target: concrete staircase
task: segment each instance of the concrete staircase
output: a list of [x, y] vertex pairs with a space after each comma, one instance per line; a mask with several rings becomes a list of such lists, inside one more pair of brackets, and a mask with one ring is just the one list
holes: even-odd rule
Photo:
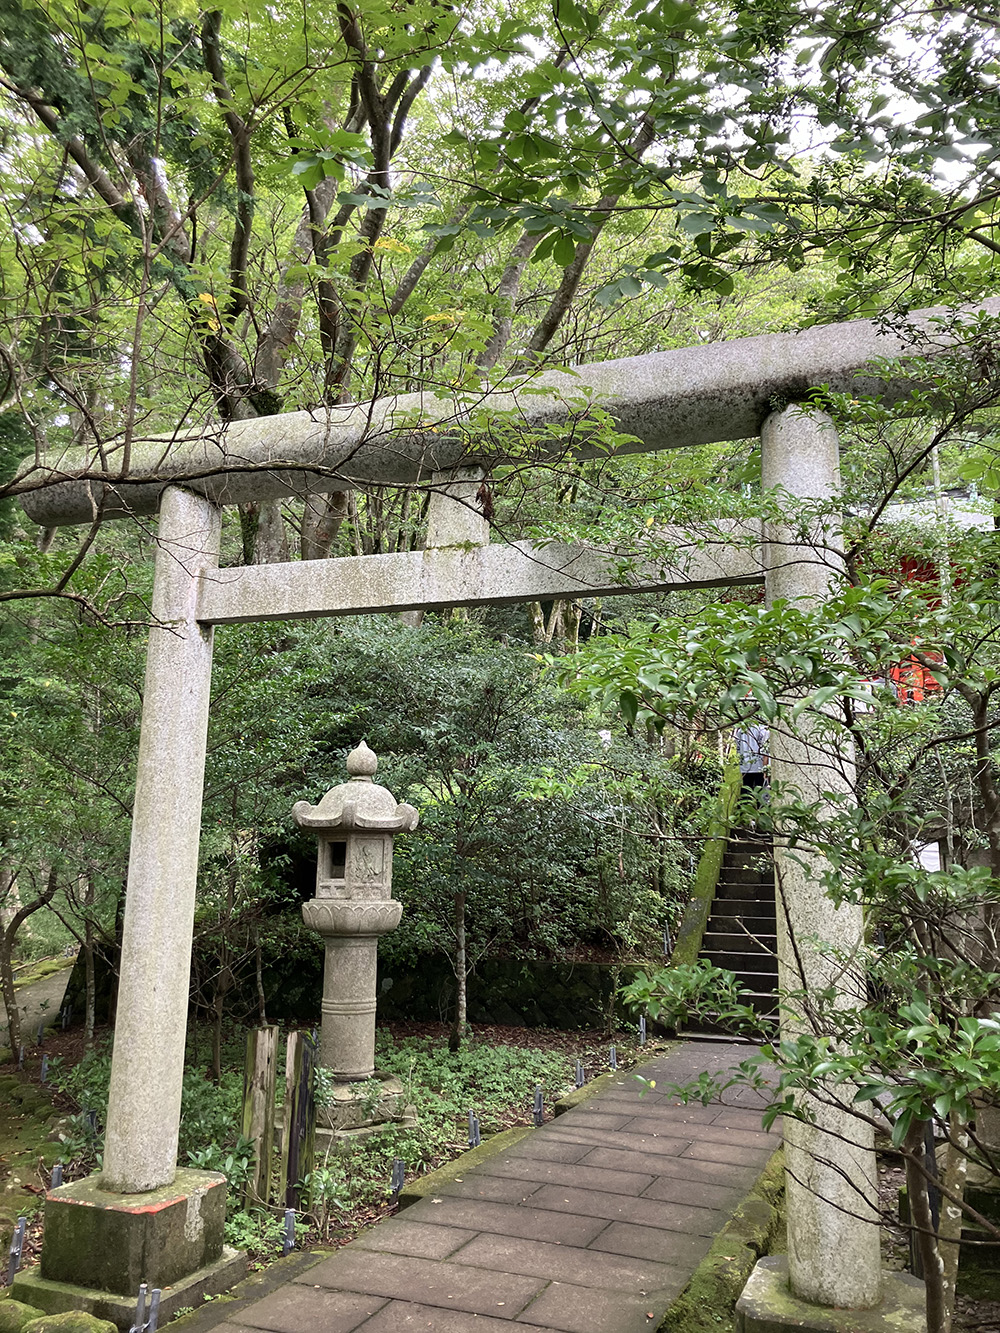
[[[729, 838], [711, 911], [703, 937], [700, 957], [716, 966], [735, 972], [738, 984], [750, 993], [741, 997], [763, 1017], [777, 1017], [776, 909], [772, 843], [770, 837], [735, 828]], [[699, 1025], [699, 1035], [712, 1036], [711, 1023]]]

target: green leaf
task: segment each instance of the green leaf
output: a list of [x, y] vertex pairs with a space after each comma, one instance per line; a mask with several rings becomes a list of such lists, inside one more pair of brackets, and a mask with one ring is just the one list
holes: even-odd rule
[[625, 690], [620, 693], [619, 700], [619, 708], [627, 724], [634, 725], [638, 715], [639, 702], [637, 696], [631, 690]]

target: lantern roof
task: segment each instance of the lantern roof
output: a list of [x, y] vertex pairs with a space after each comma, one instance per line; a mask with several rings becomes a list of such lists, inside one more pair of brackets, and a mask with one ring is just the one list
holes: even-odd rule
[[346, 764], [349, 780], [330, 789], [314, 807], [305, 801], [299, 801], [293, 806], [292, 814], [299, 826], [323, 834], [352, 831], [402, 832], [415, 829], [419, 816], [417, 810], [409, 804], [399, 803], [389, 790], [373, 781], [378, 762], [376, 754], [363, 741], [348, 754]]

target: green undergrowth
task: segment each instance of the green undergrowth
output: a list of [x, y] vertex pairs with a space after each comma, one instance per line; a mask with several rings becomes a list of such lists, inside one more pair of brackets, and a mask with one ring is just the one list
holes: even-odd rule
[[40, 1206], [36, 1192], [47, 1179], [47, 1170], [60, 1155], [61, 1147], [48, 1137], [60, 1115], [46, 1094], [14, 1073], [4, 1073], [0, 1078], [0, 1253], [5, 1253], [18, 1217], [23, 1215], [32, 1217]]
[[[377, 1037], [376, 1064], [380, 1071], [396, 1076], [404, 1085], [407, 1103], [416, 1109], [418, 1125], [385, 1129], [369, 1138], [342, 1141], [318, 1159], [303, 1180], [298, 1243], [326, 1242], [349, 1233], [387, 1208], [393, 1161], [403, 1160], [408, 1178], [437, 1167], [468, 1147], [468, 1112], [477, 1114], [482, 1137], [530, 1120], [535, 1088], [541, 1085], [547, 1108], [573, 1083], [573, 1058], [564, 1052], [525, 1048], [468, 1039], [459, 1052], [450, 1052], [444, 1041], [428, 1037], [394, 1038], [382, 1030]], [[189, 1166], [225, 1172], [229, 1185], [227, 1241], [263, 1260], [281, 1252], [281, 1208], [243, 1210], [240, 1197], [252, 1163], [252, 1145], [240, 1135], [243, 1076], [243, 1033], [234, 1033], [226, 1048], [226, 1060], [219, 1084], [210, 1081], [202, 1068], [188, 1068], [184, 1080], [178, 1160]], [[68, 1120], [66, 1154], [93, 1167], [100, 1164], [110, 1065], [110, 1047], [106, 1045], [90, 1052], [74, 1067], [51, 1061], [51, 1082], [81, 1109]], [[95, 1111], [99, 1129], [92, 1131], [86, 1112]]]

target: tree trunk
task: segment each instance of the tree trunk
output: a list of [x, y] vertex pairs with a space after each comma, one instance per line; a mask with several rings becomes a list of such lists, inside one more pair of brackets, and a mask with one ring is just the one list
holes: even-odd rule
[[108, 1023], [113, 1029], [116, 1023], [118, 994], [118, 982], [120, 974], [122, 945], [124, 922], [124, 906], [127, 881], [123, 881], [116, 906], [114, 945], [113, 955], [114, 959], [113, 971], [114, 976], [109, 1003]]
[[919, 1258], [925, 1289], [927, 1333], [950, 1333], [950, 1319], [945, 1302], [944, 1269], [933, 1220], [927, 1178], [915, 1163], [923, 1158], [926, 1121], [914, 1120], [907, 1134], [904, 1146], [906, 1154], [906, 1182], [915, 1252]]
[[467, 961], [466, 938], [466, 893], [455, 893], [454, 903], [455, 952], [453, 965], [456, 979], [456, 998], [452, 1029], [449, 1038], [449, 1050], [456, 1053], [459, 1049], [466, 1031], [467, 1019]]
[[[950, 1329], [954, 1311], [962, 1226], [962, 1209], [950, 1199], [943, 1196], [939, 1224], [939, 1247], [941, 1252], [943, 1269], [943, 1301], [947, 1323]], [[956, 1113], [952, 1112], [948, 1118], [949, 1137], [941, 1163], [943, 1188], [960, 1198], [964, 1196], [969, 1147], [969, 1135], [966, 1127]]]
[[279, 501], [263, 501], [257, 506], [256, 525], [253, 553], [253, 564], [286, 563], [290, 557], [287, 532]]
[[94, 945], [94, 928], [92, 915], [95, 899], [93, 876], [88, 876], [84, 899], [85, 910], [83, 947], [85, 972], [85, 1043], [87, 1047], [92, 1046], [94, 1040], [95, 1022], [96, 994]]
[[[50, 867], [45, 889], [35, 898], [18, 908], [4, 928], [0, 929], [0, 984], [8, 1018], [8, 1030], [12, 1053], [15, 1057], [21, 1043], [21, 1025], [13, 975], [13, 950], [19, 928], [32, 914], [48, 904], [55, 895], [57, 884], [56, 870]], [[13, 880], [13, 871], [4, 866], [3, 871], [8, 894]]]
[[222, 1030], [226, 996], [230, 987], [231, 973], [227, 965], [222, 967], [218, 978], [213, 999], [213, 1021], [210, 1077], [217, 1085], [221, 1079], [222, 1047]]
[[335, 491], [325, 495], [308, 496], [306, 500], [303, 513], [300, 542], [300, 558], [304, 560], [327, 559], [341, 525], [348, 512], [348, 493], [344, 491]]
[[7, 1015], [7, 1028], [12, 1055], [16, 1059], [21, 1042], [21, 1029], [20, 1018], [14, 983], [12, 959], [13, 936], [9, 933], [9, 929], [2, 929], [0, 933], [0, 984]]

